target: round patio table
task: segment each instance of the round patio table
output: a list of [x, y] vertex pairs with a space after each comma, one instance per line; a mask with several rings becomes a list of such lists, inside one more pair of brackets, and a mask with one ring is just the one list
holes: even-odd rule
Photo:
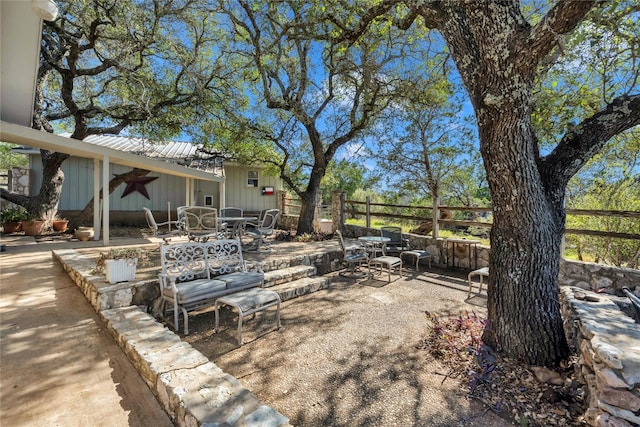
[[361, 236], [357, 239], [363, 242], [367, 249], [367, 251], [371, 253], [373, 257], [376, 257], [379, 251], [382, 255], [386, 255], [386, 243], [392, 240], [388, 237], [376, 236]]
[[257, 221], [258, 217], [218, 217], [219, 224], [227, 224], [232, 227], [231, 236], [235, 238], [241, 238], [244, 233], [245, 227], [247, 222], [252, 222]]

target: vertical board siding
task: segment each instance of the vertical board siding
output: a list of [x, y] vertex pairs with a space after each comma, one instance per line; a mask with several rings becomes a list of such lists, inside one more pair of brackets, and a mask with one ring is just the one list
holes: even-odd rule
[[[248, 167], [241, 167], [233, 165], [225, 167], [226, 179], [226, 206], [239, 207], [249, 211], [258, 211], [269, 208], [277, 208], [277, 203], [276, 194], [267, 196], [263, 196], [261, 191], [263, 186], [272, 186], [277, 191], [282, 188], [277, 177], [266, 176], [261, 169]], [[258, 187], [247, 187], [247, 172], [250, 170], [258, 170]]]
[[[240, 207], [248, 211], [258, 211], [264, 209], [277, 207], [276, 192], [283, 189], [278, 177], [266, 176], [260, 168], [251, 168], [235, 165], [225, 165], [226, 183], [226, 206]], [[166, 211], [168, 202], [170, 202], [172, 211], [177, 207], [185, 204], [186, 198], [185, 192], [186, 178], [154, 172], [150, 172], [146, 177], [159, 177], [145, 186], [150, 198], [149, 200], [137, 191], [124, 198], [120, 198], [127, 184], [120, 184], [110, 196], [110, 208], [114, 211], [139, 211], [144, 206], [154, 211]], [[82, 210], [93, 197], [93, 160], [75, 157], [71, 157], [61, 164], [65, 177], [59, 206], [59, 210]], [[203, 205], [205, 195], [213, 195], [214, 207], [219, 207], [220, 184], [216, 182], [197, 180], [194, 187], [197, 204]], [[30, 195], [38, 194], [42, 181], [42, 164], [40, 155], [31, 155]], [[247, 170], [258, 170], [258, 187], [247, 187]], [[109, 175], [120, 174], [131, 171], [131, 167], [111, 164]], [[275, 190], [274, 195], [263, 196], [261, 191], [264, 186], [272, 186]]]

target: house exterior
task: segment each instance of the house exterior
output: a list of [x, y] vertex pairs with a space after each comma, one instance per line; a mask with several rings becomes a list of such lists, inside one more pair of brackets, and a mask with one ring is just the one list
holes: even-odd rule
[[[148, 199], [140, 191], [133, 191], [123, 197], [127, 184], [121, 184], [110, 196], [109, 201], [111, 224], [135, 224], [144, 223], [142, 207], [150, 208], [158, 220], [164, 220], [170, 210], [172, 219], [176, 217], [176, 207], [187, 205], [211, 206], [218, 208], [228, 206], [239, 207], [248, 212], [257, 212], [263, 209], [278, 207], [277, 196], [283, 189], [282, 181], [278, 177], [265, 174], [263, 167], [246, 166], [223, 161], [222, 157], [207, 155], [200, 152], [200, 146], [186, 142], [151, 143], [142, 139], [117, 136], [90, 136], [83, 142], [165, 162], [176, 163], [211, 174], [211, 180], [194, 180], [179, 176], [152, 171], [146, 177], [155, 179], [144, 184]], [[65, 216], [81, 211], [93, 199], [94, 161], [88, 158], [72, 156], [61, 165], [65, 178], [58, 210]], [[42, 178], [42, 164], [39, 150], [22, 146], [14, 150], [29, 155], [28, 179], [22, 176], [21, 182], [27, 181], [28, 194], [36, 194], [39, 190]], [[129, 166], [111, 163], [109, 173], [110, 177], [132, 171]]]

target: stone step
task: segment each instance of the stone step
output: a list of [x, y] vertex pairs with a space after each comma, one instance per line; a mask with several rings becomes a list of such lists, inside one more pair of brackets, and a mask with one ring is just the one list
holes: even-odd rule
[[284, 301], [315, 292], [328, 287], [330, 282], [329, 278], [321, 276], [317, 277], [307, 277], [284, 283], [270, 287], [269, 289], [278, 292], [282, 301]]
[[315, 276], [316, 274], [316, 270], [315, 266], [303, 265], [297, 265], [276, 270], [266, 271], [264, 280], [265, 284], [264, 287], [270, 287], [295, 280], [306, 277]]

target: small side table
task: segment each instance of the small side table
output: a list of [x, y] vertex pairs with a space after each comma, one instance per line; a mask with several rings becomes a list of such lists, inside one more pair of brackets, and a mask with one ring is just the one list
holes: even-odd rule
[[489, 269], [488, 267], [485, 267], [472, 271], [468, 274], [468, 285], [469, 283], [468, 297], [469, 299], [472, 289], [472, 276], [479, 276], [480, 282], [479, 289], [479, 293], [483, 292], [482, 291], [483, 283], [483, 277], [489, 277]]
[[[446, 248], [448, 248], [448, 244], [451, 243], [452, 260], [451, 267], [454, 268], [456, 267], [455, 262], [455, 253], [456, 245], [467, 245], [468, 253], [469, 271], [473, 268], [477, 269], [478, 260], [477, 245], [481, 242], [474, 240], [461, 239], [451, 238], [447, 238], [445, 241]], [[475, 267], [471, 267], [472, 259], [472, 245], [475, 258]], [[449, 257], [447, 252], [447, 267], [449, 264]]]
[[378, 252], [380, 252], [382, 256], [386, 255], [386, 243], [390, 241], [391, 239], [387, 237], [377, 236], [361, 236], [357, 238], [364, 244], [367, 249], [367, 252], [371, 254], [371, 256], [376, 257]]
[[369, 272], [371, 275], [371, 269], [372, 265], [380, 267], [380, 272], [382, 272], [382, 267], [385, 266], [388, 271], [388, 282], [391, 282], [391, 270], [399, 267], [399, 271], [400, 277], [402, 274], [402, 262], [401, 258], [397, 257], [387, 256], [382, 256], [374, 258], [369, 261]]
[[419, 271], [419, 261], [422, 259], [428, 259], [429, 269], [431, 268], [431, 255], [429, 252], [425, 251], [416, 250], [412, 250], [410, 251], [405, 251], [401, 252], [400, 257], [404, 255], [409, 255], [415, 257], [416, 261], [416, 271]]
[[277, 306], [276, 313], [277, 330], [281, 328], [280, 317], [280, 305], [281, 301], [278, 293], [262, 288], [253, 288], [251, 289], [222, 297], [217, 300], [215, 306], [215, 331], [219, 332], [219, 307], [223, 304], [235, 307], [238, 311], [238, 324], [237, 337], [239, 345], [243, 345], [242, 331], [243, 317], [264, 310], [269, 307]]

